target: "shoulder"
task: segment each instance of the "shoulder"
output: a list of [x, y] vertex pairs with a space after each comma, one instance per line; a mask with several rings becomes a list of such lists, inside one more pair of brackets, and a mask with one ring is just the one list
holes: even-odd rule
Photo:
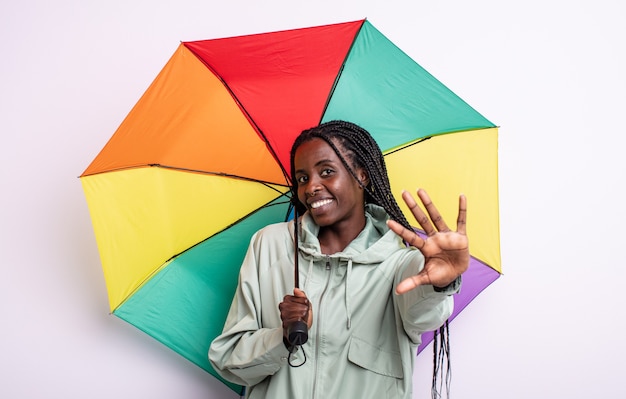
[[258, 230], [257, 235], [270, 236], [274, 235], [291, 234], [290, 232], [292, 229], [293, 221], [287, 222], [282, 222], [270, 224]]
[[253, 236], [251, 241], [253, 245], [262, 245], [267, 244], [273, 242], [284, 242], [292, 239], [293, 222], [281, 222], [268, 225], [262, 228], [256, 232]]

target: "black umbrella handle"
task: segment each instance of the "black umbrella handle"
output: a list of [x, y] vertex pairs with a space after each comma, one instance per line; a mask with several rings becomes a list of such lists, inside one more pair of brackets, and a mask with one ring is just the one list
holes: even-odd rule
[[287, 337], [290, 344], [294, 346], [299, 346], [303, 345], [307, 342], [308, 338], [308, 325], [303, 321], [299, 320], [292, 323], [288, 326]]

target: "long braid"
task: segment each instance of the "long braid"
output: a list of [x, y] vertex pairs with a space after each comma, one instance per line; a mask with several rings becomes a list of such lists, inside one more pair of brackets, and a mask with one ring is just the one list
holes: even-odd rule
[[[296, 150], [301, 144], [314, 138], [321, 138], [330, 145], [346, 168], [366, 191], [366, 201], [383, 207], [392, 219], [409, 229], [411, 227], [398, 205], [391, 191], [388, 175], [383, 155], [377, 143], [367, 131], [356, 124], [344, 121], [330, 121], [302, 132], [296, 139], [291, 150], [291, 158], [292, 200], [300, 215], [305, 212], [304, 206], [297, 199], [297, 182], [295, 175], [294, 159]], [[353, 167], [366, 169], [369, 179], [369, 184], [364, 187], [357, 177]], [[340, 144], [351, 163], [347, 161], [335, 143]]]

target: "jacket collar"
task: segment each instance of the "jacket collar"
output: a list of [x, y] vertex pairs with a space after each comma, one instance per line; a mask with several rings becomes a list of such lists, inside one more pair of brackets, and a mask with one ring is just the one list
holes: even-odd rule
[[343, 251], [333, 254], [326, 255], [321, 253], [320, 243], [317, 237], [319, 231], [319, 227], [313, 220], [308, 211], [301, 217], [301, 224], [299, 248], [304, 255], [315, 258], [332, 258], [349, 259], [356, 263], [365, 264], [379, 263], [388, 257], [391, 249], [400, 249], [404, 247], [401, 238], [396, 235], [387, 227], [386, 222], [389, 218], [386, 212], [382, 207], [372, 204], [366, 204], [365, 210], [366, 220], [366, 224], [364, 228], [361, 232]]

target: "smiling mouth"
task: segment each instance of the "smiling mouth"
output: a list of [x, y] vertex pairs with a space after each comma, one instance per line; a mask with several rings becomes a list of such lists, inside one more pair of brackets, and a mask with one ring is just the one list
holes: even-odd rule
[[310, 204], [311, 209], [315, 209], [325, 205], [329, 204], [334, 200], [330, 199], [326, 199], [322, 200], [316, 201]]

